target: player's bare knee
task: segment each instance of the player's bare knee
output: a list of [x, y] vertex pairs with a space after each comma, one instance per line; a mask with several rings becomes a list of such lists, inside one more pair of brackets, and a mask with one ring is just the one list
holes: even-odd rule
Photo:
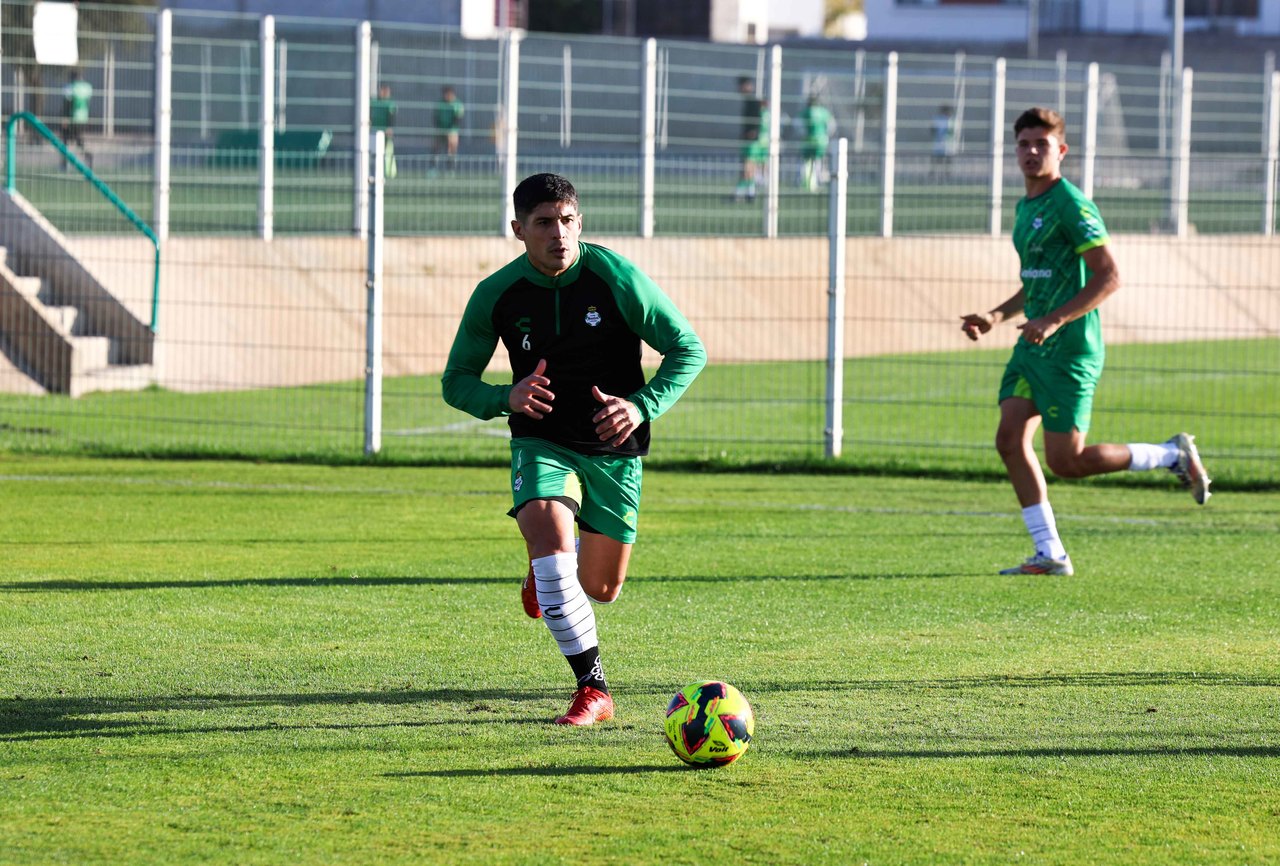
[[1057, 476], [1063, 478], [1080, 478], [1087, 474], [1079, 455], [1071, 454], [1047, 454], [1046, 461], [1050, 470]]
[[621, 583], [611, 585], [607, 584], [601, 587], [585, 590], [592, 600], [599, 603], [608, 604], [616, 600], [620, 593], [622, 588]]

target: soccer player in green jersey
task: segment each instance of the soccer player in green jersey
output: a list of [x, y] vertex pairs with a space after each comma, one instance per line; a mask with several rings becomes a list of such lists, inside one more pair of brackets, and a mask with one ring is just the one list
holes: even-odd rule
[[84, 131], [88, 124], [93, 90], [92, 85], [83, 78], [79, 69], [72, 70], [70, 81], [64, 86], [64, 111], [63, 140], [66, 145], [77, 144], [85, 155], [85, 161], [91, 165], [91, 159], [84, 140]]
[[[628, 260], [606, 248], [580, 241], [582, 222], [576, 191], [568, 180], [555, 174], [536, 174], [515, 187], [513, 230], [526, 252], [481, 282], [468, 302], [443, 375], [443, 396], [448, 404], [483, 419], [506, 415], [511, 432], [513, 515], [525, 541], [532, 566], [521, 590], [526, 614], [543, 618], [577, 679], [569, 710], [555, 720], [558, 724], [587, 725], [613, 718], [614, 707], [601, 664], [592, 601], [612, 603], [622, 588], [636, 531], [641, 491], [641, 457], [649, 451], [650, 423], [673, 405], [706, 363], [705, 348], [686, 319], [655, 283]], [[480, 378], [501, 339], [511, 366], [510, 384], [489, 384]], [[652, 379], [646, 382], [641, 364], [642, 341], [664, 357]]]
[[458, 100], [455, 89], [449, 85], [442, 88], [441, 99], [435, 110], [435, 118], [437, 131], [436, 154], [437, 161], [442, 156], [446, 157], [449, 170], [454, 170], [459, 146], [461, 122], [465, 114], [465, 108], [462, 102]]
[[1033, 448], [1034, 434], [1042, 422], [1046, 462], [1059, 477], [1076, 478], [1128, 470], [1170, 469], [1202, 505], [1208, 500], [1210, 482], [1191, 436], [1181, 432], [1162, 444], [1086, 444], [1095, 387], [1103, 366], [1104, 352], [1098, 308], [1120, 285], [1118, 270], [1109, 250], [1109, 236], [1095, 204], [1061, 175], [1061, 164], [1068, 151], [1063, 120], [1055, 111], [1031, 107], [1014, 124], [1018, 164], [1025, 178], [1026, 196], [1017, 205], [1012, 241], [1020, 257], [1022, 286], [1015, 295], [988, 312], [962, 315], [962, 331], [975, 342], [999, 323], [1022, 312], [1027, 316], [999, 389], [1000, 418], [995, 445], [1006, 466], [1035, 547], [1032, 557], [1001, 574], [1073, 574], [1073, 567], [1057, 531], [1042, 469]]
[[824, 175], [824, 163], [827, 153], [829, 140], [834, 130], [834, 119], [830, 111], [822, 105], [817, 94], [812, 94], [799, 118], [805, 139], [801, 152], [804, 162], [804, 182], [807, 189], [812, 192], [817, 192]]

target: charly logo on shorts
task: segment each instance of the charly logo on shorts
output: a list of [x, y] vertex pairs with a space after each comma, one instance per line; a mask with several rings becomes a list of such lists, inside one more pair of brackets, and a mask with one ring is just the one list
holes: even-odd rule
[[585, 318], [585, 322], [592, 327], [598, 326], [602, 320], [600, 315], [595, 306], [589, 306]]
[[519, 492], [523, 485], [523, 474], [518, 472], [515, 477], [513, 481], [513, 489], [515, 492]]

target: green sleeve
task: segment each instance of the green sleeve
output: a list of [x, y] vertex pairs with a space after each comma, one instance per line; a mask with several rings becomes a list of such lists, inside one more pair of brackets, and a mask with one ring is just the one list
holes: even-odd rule
[[613, 272], [612, 286], [619, 307], [631, 328], [652, 348], [663, 356], [659, 367], [652, 379], [627, 398], [637, 406], [646, 422], [654, 420], [663, 414], [679, 399], [706, 364], [707, 356], [704, 346], [685, 317], [654, 281], [629, 262], [614, 254], [606, 257]]
[[487, 289], [487, 282], [480, 285], [469, 301], [450, 351], [442, 380], [443, 396], [447, 404], [482, 419], [511, 414], [508, 401], [511, 385], [495, 385], [484, 382], [481, 377], [493, 355], [498, 340], [490, 315], [495, 295]]

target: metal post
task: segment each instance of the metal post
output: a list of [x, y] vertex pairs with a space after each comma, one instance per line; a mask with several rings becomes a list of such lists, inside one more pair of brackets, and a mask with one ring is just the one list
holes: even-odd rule
[[171, 180], [172, 75], [172, 10], [166, 9], [160, 11], [157, 21], [156, 48], [156, 90], [154, 151], [153, 228], [159, 242], [167, 241], [169, 231]]
[[562, 83], [561, 106], [560, 141], [561, 147], [566, 150], [572, 146], [571, 130], [572, 126], [572, 48], [567, 44], [562, 47]]
[[1264, 139], [1262, 143], [1262, 152], [1264, 156], [1268, 153], [1269, 141], [1265, 136], [1266, 131], [1270, 128], [1271, 115], [1270, 111], [1271, 97], [1274, 91], [1273, 76], [1276, 70], [1276, 55], [1274, 51], [1267, 51], [1264, 56], [1264, 73], [1263, 77], [1264, 99]]
[[1188, 226], [1191, 113], [1193, 85], [1193, 69], [1184, 67], [1181, 75], [1180, 98], [1177, 112], [1178, 124], [1176, 131], [1174, 166], [1171, 179], [1170, 222], [1177, 237], [1182, 238], [1187, 236]]
[[383, 303], [384, 177], [385, 133], [378, 130], [366, 144], [372, 152], [371, 172], [366, 176], [367, 200], [369, 204], [366, 287], [367, 291], [365, 421], [364, 453], [371, 456], [381, 451], [382, 424], [383, 332]]
[[886, 58], [884, 93], [882, 143], [883, 141], [881, 174], [882, 194], [880, 236], [891, 237], [893, 233], [894, 217], [894, 197], [896, 133], [898, 63], [898, 54], [890, 51]]
[[1269, 236], [1275, 234], [1277, 163], [1280, 158], [1280, 73], [1273, 72], [1268, 82], [1269, 94], [1268, 108], [1267, 149], [1265, 173], [1263, 234]]
[[104, 54], [103, 63], [104, 91], [104, 110], [103, 131], [104, 137], [110, 138], [114, 137], [115, 117], [115, 99], [116, 95], [115, 74], [116, 67], [115, 56], [115, 44], [113, 40], [107, 42]]
[[1005, 105], [1006, 60], [998, 57], [994, 64], [992, 76], [991, 112], [990, 129], [990, 188], [989, 211], [989, 234], [994, 237], [999, 237], [1002, 231], [1003, 173]]
[[654, 204], [656, 125], [657, 46], [656, 39], [650, 38], [643, 42], [642, 97], [642, 131], [640, 210], [640, 235], [644, 238], [652, 238], [654, 228]]
[[287, 81], [288, 55], [287, 40], [280, 39], [277, 43], [277, 65], [278, 69], [276, 105], [277, 109], [277, 127], [282, 133], [287, 129]]
[[369, 97], [372, 90], [371, 41], [371, 25], [367, 20], [358, 25], [355, 32], [356, 48], [355, 91], [353, 95], [355, 143], [353, 178], [354, 201], [353, 206], [353, 231], [357, 238], [367, 238], [369, 205], [368, 196], [370, 121]]
[[769, 94], [768, 161], [766, 171], [766, 202], [764, 222], [764, 237], [776, 239], [778, 231], [778, 216], [780, 173], [780, 164], [782, 64], [782, 49], [780, 45], [773, 45], [770, 51], [769, 76]]
[[1158, 152], [1161, 157], [1165, 157], [1168, 151], [1171, 128], [1170, 117], [1172, 70], [1172, 55], [1167, 51], [1162, 53], [1160, 71], [1158, 103]]
[[853, 149], [857, 153], [861, 153], [863, 149], [863, 140], [866, 112], [865, 108], [866, 80], [865, 68], [866, 54], [865, 49], [858, 49], [855, 53], [854, 92], [855, 108]]
[[260, 122], [258, 227], [260, 239], [270, 241], [274, 232], [274, 142], [275, 134], [274, 111], [274, 73], [275, 39], [274, 16], [264, 15], [260, 25]]
[[517, 184], [518, 162], [517, 148], [518, 144], [519, 76], [520, 32], [510, 30], [505, 37], [506, 60], [505, 64], [504, 103], [502, 113], [502, 123], [499, 132], [501, 143], [500, 158], [502, 162], [503, 191], [505, 204], [502, 234], [507, 237], [515, 237], [510, 224], [515, 218], [514, 205], [510, 197]]
[[1098, 101], [1099, 89], [1099, 65], [1095, 62], [1087, 66], [1083, 138], [1083, 156], [1081, 189], [1086, 197], [1092, 199], [1095, 180], [1095, 168], [1097, 152]]
[[832, 155], [828, 236], [829, 245], [827, 395], [825, 437], [825, 452], [828, 459], [841, 456], [843, 433], [843, 382], [847, 227], [848, 139], [843, 137], [837, 140], [835, 151]]
[[202, 141], [207, 140], [209, 136], [211, 83], [212, 67], [212, 46], [205, 42], [202, 46], [202, 57], [200, 77], [200, 133]]

